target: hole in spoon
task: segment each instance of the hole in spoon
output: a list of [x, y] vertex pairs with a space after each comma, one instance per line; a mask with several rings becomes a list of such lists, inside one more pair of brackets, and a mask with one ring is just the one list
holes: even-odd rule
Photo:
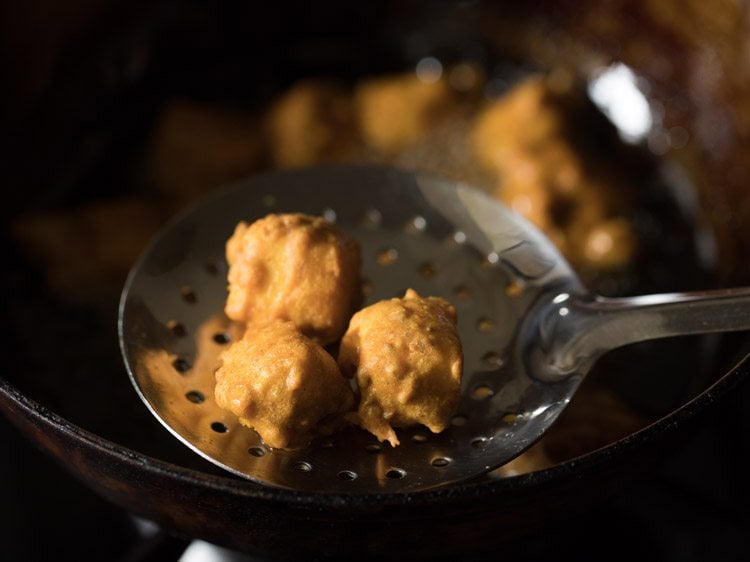
[[419, 265], [418, 271], [421, 276], [426, 279], [431, 279], [436, 275], [437, 271], [436, 267], [430, 262], [426, 262]]
[[378, 263], [382, 266], [389, 266], [395, 263], [398, 259], [398, 251], [394, 248], [385, 248], [378, 251], [376, 258]]
[[372, 443], [365, 446], [365, 449], [368, 453], [375, 454], [382, 452], [383, 448], [381, 444], [377, 443]]
[[489, 351], [482, 356], [482, 361], [485, 366], [492, 368], [498, 368], [503, 365], [504, 361], [500, 354], [494, 351]]
[[339, 472], [337, 476], [340, 480], [347, 481], [351, 481], [355, 480], [358, 476], [357, 473], [351, 470], [344, 470]]
[[191, 287], [187, 286], [180, 287], [180, 294], [183, 301], [188, 304], [195, 304], [197, 301], [197, 295]]
[[225, 345], [231, 342], [231, 337], [228, 333], [222, 332], [218, 333], [216, 333], [213, 337], [213, 341], [218, 344], [221, 345]]
[[218, 262], [214, 260], [210, 260], [206, 262], [204, 267], [206, 271], [209, 275], [215, 276], [219, 274], [220, 268]]
[[476, 326], [477, 330], [483, 333], [487, 333], [492, 332], [495, 328], [495, 323], [492, 319], [485, 317], [480, 317], [477, 321]]
[[515, 280], [507, 285], [505, 289], [506, 296], [510, 298], [518, 298], [522, 296], [525, 290], [525, 286], [522, 282]]
[[214, 432], [219, 433], [226, 433], [228, 430], [227, 426], [221, 422], [214, 422], [211, 424], [211, 428]]
[[373, 286], [372, 282], [368, 279], [363, 279], [361, 285], [362, 293], [365, 297], [371, 294], [373, 290]]
[[175, 337], [183, 337], [187, 335], [187, 330], [183, 324], [174, 320], [167, 321], [167, 327]]
[[453, 292], [456, 297], [461, 301], [468, 301], [471, 296], [471, 290], [467, 287], [463, 285], [458, 286], [454, 287]]
[[186, 398], [191, 402], [195, 404], [200, 404], [205, 401], [205, 397], [201, 391], [193, 390], [186, 393]]
[[482, 400], [490, 397], [494, 395], [494, 390], [490, 386], [485, 384], [482, 384], [475, 387], [472, 391], [472, 397], [477, 400]]
[[460, 414], [456, 414], [451, 420], [451, 425], [455, 426], [456, 427], [460, 427], [464, 426], [467, 422], [468, 420], [467, 416]]
[[502, 415], [501, 419], [504, 423], [511, 424], [516, 422], [520, 418], [519, 414], [512, 412], [506, 412], [506, 413]]
[[304, 473], [308, 473], [312, 471], [312, 465], [309, 463], [305, 461], [299, 461], [294, 464], [293, 467], [295, 470]]
[[436, 468], [442, 468], [447, 466], [451, 463], [451, 459], [447, 457], [436, 457], [431, 461], [431, 465]]
[[488, 439], [486, 437], [480, 436], [482, 437], [477, 437], [472, 440], [471, 442], [471, 446], [478, 449], [481, 449], [486, 447], [488, 443]]
[[406, 475], [406, 471], [402, 469], [398, 468], [390, 468], [386, 473], [386, 477], [389, 479], [403, 479]]
[[265, 448], [259, 447], [252, 447], [248, 449], [248, 452], [251, 456], [259, 458], [265, 456], [266, 452]]
[[189, 360], [185, 358], [177, 357], [172, 363], [174, 369], [181, 374], [188, 372], [192, 366]]
[[375, 229], [379, 227], [382, 221], [382, 214], [377, 209], [371, 208], [366, 211], [361, 221], [361, 225], [366, 228]]

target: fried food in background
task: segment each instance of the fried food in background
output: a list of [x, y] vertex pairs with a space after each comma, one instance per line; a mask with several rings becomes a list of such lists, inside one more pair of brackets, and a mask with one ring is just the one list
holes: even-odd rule
[[494, 191], [497, 197], [543, 230], [558, 246], [574, 266], [588, 265], [602, 271], [616, 271], [628, 267], [638, 251], [636, 235], [631, 225], [621, 217], [632, 210], [633, 202], [613, 175], [587, 162], [571, 140], [570, 130], [579, 111], [575, 105], [580, 104], [566, 81], [550, 77], [534, 76], [520, 83], [505, 95], [488, 105], [477, 117], [472, 130], [471, 141], [477, 160], [489, 171], [496, 175], [497, 181]]
[[[501, 4], [495, 5], [487, 12], [488, 40], [498, 49], [547, 67], [564, 66], [588, 72], [614, 64], [624, 64], [633, 71], [653, 105], [655, 121], [646, 141], [649, 150], [661, 158], [678, 162], [690, 179], [687, 196], [700, 198], [700, 215], [710, 226], [719, 254], [715, 264], [723, 277], [722, 286], [749, 284], [750, 280], [747, 257], [750, 246], [750, 229], [740, 226], [750, 224], [750, 205], [746, 204], [750, 170], [746, 164], [750, 159], [750, 77], [746, 46], [750, 27], [747, 3], [734, 0], [618, 0], [611, 2], [579, 0], [557, 2], [553, 11], [547, 3], [532, 4], [522, 18], [511, 18]], [[551, 39], [550, 25], [560, 31]]]
[[436, 434], [447, 428], [458, 403], [462, 373], [462, 350], [457, 331], [455, 308], [445, 300], [437, 297], [421, 297], [410, 288], [403, 297], [377, 302], [355, 314], [341, 343], [338, 360], [343, 373], [349, 376], [355, 376], [361, 393], [361, 400], [358, 412], [358, 423], [382, 441], [387, 439], [393, 447], [400, 443], [393, 428], [417, 424], [425, 425]]
[[351, 148], [357, 141], [357, 134], [351, 95], [341, 86], [331, 82], [307, 80], [295, 84], [275, 101], [267, 113], [266, 127], [272, 165], [281, 168], [300, 167], [334, 161]]
[[[355, 88], [362, 143], [344, 157], [344, 161], [351, 163], [385, 163], [402, 168], [427, 172], [484, 188], [492, 183], [493, 177], [476, 164], [467, 141], [472, 117], [483, 100], [486, 77], [481, 65], [470, 62], [464, 62], [443, 69], [393, 75], [389, 77], [363, 80]], [[416, 94], [410, 97], [404, 94], [410, 91]], [[378, 110], [386, 112], [379, 116]]]
[[216, 372], [215, 398], [218, 405], [238, 416], [243, 424], [256, 430], [268, 446], [276, 448], [303, 447], [315, 436], [330, 434], [343, 424], [342, 414], [354, 407], [354, 397], [348, 381], [342, 376], [335, 361], [320, 345], [303, 335], [292, 322], [277, 320], [249, 326], [242, 339], [232, 344], [221, 356], [222, 364]]
[[149, 142], [150, 147], [147, 165], [147, 173], [151, 182], [155, 183], [178, 207], [193, 201], [211, 190], [258, 169], [264, 158], [264, 146], [262, 126], [259, 121], [249, 113], [182, 99], [175, 99], [166, 104], [157, 120]]
[[356, 241], [322, 218], [299, 214], [271, 214], [249, 225], [241, 221], [226, 245], [226, 255], [229, 266], [229, 294], [224, 311], [230, 319], [252, 324], [276, 319], [291, 320], [306, 335], [325, 345], [341, 337], [351, 316], [361, 301], [360, 260], [360, 247]]
[[[618, 272], [639, 257], [639, 242], [625, 215], [632, 206], [629, 180], [620, 181], [580, 144], [581, 104], [586, 104], [585, 95], [571, 86], [573, 80], [563, 72], [528, 78], [499, 98], [485, 100], [485, 77], [481, 68], [468, 62], [445, 69], [438, 79], [427, 84], [412, 73], [362, 80], [351, 88], [320, 80], [303, 80], [282, 93], [257, 121], [242, 113], [239, 123], [230, 122], [211, 106], [177, 100], [167, 105], [152, 138], [163, 143], [156, 156], [172, 161], [156, 165], [161, 173], [155, 175], [168, 195], [185, 200], [255, 169], [314, 165], [324, 163], [385, 163], [426, 171], [470, 183], [491, 192], [542, 228], [586, 279], [600, 272]], [[613, 435], [609, 421], [599, 418], [594, 429], [588, 422], [602, 397], [585, 395], [571, 404], [568, 416], [582, 415], [561, 435], [553, 432], [508, 467], [506, 474], [537, 470], [566, 459], [565, 454], [587, 451], [565, 449], [577, 441], [576, 430], [588, 435], [585, 441], [600, 447], [623, 435]], [[226, 147], [226, 155], [201, 150], [207, 136], [215, 147]], [[630, 429], [641, 428], [643, 421], [627, 412], [617, 419], [631, 419]], [[201, 124], [208, 134], [194, 135], [192, 121]], [[317, 132], [306, 136], [302, 128]], [[189, 160], [189, 169], [180, 165]]]
[[455, 109], [455, 94], [446, 78], [441, 76], [434, 80], [423, 81], [412, 73], [367, 79], [358, 84], [355, 91], [355, 101], [359, 126], [365, 142], [371, 147], [385, 155], [392, 155], [427, 136], [431, 130], [451, 109]]
[[98, 202], [70, 211], [43, 212], [20, 217], [13, 222], [12, 229], [15, 236], [27, 250], [30, 257], [45, 272], [50, 287], [65, 300], [94, 302], [105, 293], [120, 291], [130, 268], [161, 225], [164, 218], [157, 207], [143, 200], [134, 197], [115, 200]]

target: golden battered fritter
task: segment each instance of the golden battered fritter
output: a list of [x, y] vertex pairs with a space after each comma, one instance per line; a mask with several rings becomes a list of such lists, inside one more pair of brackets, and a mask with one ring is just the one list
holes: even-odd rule
[[229, 294], [224, 310], [230, 319], [252, 323], [279, 319], [290, 320], [306, 335], [323, 344], [335, 341], [344, 333], [349, 318], [361, 301], [360, 262], [360, 249], [357, 242], [322, 218], [299, 214], [273, 214], [248, 225], [244, 221], [238, 224], [233, 235], [226, 244], [226, 254], [229, 265]]
[[269, 112], [266, 126], [271, 157], [274, 165], [281, 168], [308, 166], [334, 160], [348, 149], [356, 140], [356, 129], [353, 105], [350, 95], [341, 87], [336, 84], [322, 81], [308, 80], [297, 83], [278, 99]]
[[354, 397], [349, 382], [343, 377], [334, 359], [318, 344], [305, 336], [289, 321], [276, 320], [268, 323], [256, 324], [247, 329], [242, 339], [231, 345], [221, 356], [222, 365], [216, 372], [215, 398], [218, 405], [238, 416], [244, 425], [254, 428], [269, 447], [284, 448], [306, 445], [314, 436], [329, 434], [341, 426], [343, 413], [354, 407]]
[[441, 78], [433, 82], [423, 82], [411, 73], [372, 79], [359, 83], [355, 93], [355, 100], [360, 128], [365, 141], [370, 146], [385, 154], [393, 154], [403, 149], [428, 134], [431, 128], [442, 117], [455, 106], [452, 90], [446, 79]]
[[[571, 131], [576, 127], [575, 117], [580, 111], [579, 97], [568, 88], [561, 87], [551, 74], [547, 77], [536, 76], [526, 79], [500, 98], [492, 102], [476, 117], [470, 137], [474, 155], [487, 172], [495, 175], [498, 181], [495, 193], [498, 198], [542, 229], [564, 253], [574, 266], [594, 267], [597, 271], [620, 270], [628, 266], [637, 253], [637, 238], [631, 224], [618, 217], [632, 207], [625, 189], [606, 167], [592, 166], [571, 138]], [[612, 241], [623, 242], [618, 245], [608, 243]]]
[[422, 423], [435, 433], [443, 431], [448, 425], [458, 403], [462, 372], [462, 349], [457, 330], [455, 308], [443, 299], [434, 297], [423, 298], [409, 288], [403, 298], [396, 298], [376, 303], [355, 314], [341, 343], [338, 361], [343, 373], [349, 376], [356, 375], [361, 395], [358, 417], [359, 424], [382, 441], [387, 439], [393, 447], [400, 443], [393, 428]]

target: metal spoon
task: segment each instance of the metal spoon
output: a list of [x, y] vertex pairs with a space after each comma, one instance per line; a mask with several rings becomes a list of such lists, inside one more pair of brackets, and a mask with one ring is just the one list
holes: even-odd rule
[[[476, 189], [424, 175], [380, 167], [348, 167], [272, 173], [243, 180], [197, 205], [168, 224], [133, 267], [122, 295], [119, 318], [120, 345], [132, 383], [150, 410], [174, 435], [199, 454], [231, 472], [265, 484], [303, 490], [360, 493], [393, 493], [428, 489], [482, 475], [514, 458], [541, 437], [565, 408], [595, 361], [609, 350], [633, 342], [677, 335], [750, 329], [750, 293], [749, 289], [611, 299], [589, 295], [554, 246], [528, 223]], [[420, 427], [399, 430], [402, 445], [393, 449], [354, 427], [296, 450], [270, 450], [257, 435], [215, 404], [213, 397], [215, 358], [236, 331], [221, 313], [226, 295], [224, 244], [239, 220], [252, 221], [274, 211], [321, 214], [355, 236], [362, 244], [367, 303], [403, 294], [407, 287], [451, 300], [457, 308], [465, 358], [462, 398], [450, 429], [435, 435]]]

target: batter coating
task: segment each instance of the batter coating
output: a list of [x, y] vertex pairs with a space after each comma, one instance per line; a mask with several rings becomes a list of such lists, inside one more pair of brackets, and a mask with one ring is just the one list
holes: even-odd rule
[[306, 335], [323, 344], [335, 341], [344, 333], [348, 320], [361, 301], [360, 250], [358, 243], [322, 218], [299, 214], [272, 214], [249, 225], [241, 221], [226, 245], [226, 255], [229, 265], [229, 293], [224, 312], [232, 320], [254, 323], [277, 319], [290, 320]]
[[343, 424], [342, 414], [354, 407], [354, 397], [349, 383], [342, 375], [334, 359], [318, 344], [300, 333], [292, 322], [278, 320], [263, 324], [257, 324], [247, 329], [242, 339], [231, 345], [221, 356], [222, 365], [216, 372], [215, 398], [218, 405], [238, 416], [242, 424], [254, 428], [269, 447], [282, 448], [305, 446], [314, 436], [331, 434]]
[[341, 343], [338, 361], [343, 373], [348, 376], [356, 375], [361, 395], [357, 422], [380, 440], [388, 440], [393, 447], [400, 443], [393, 428], [422, 423], [434, 433], [442, 432], [449, 424], [459, 400], [462, 371], [462, 349], [457, 330], [455, 308], [444, 299], [435, 297], [422, 298], [410, 288], [403, 297], [377, 302], [355, 314]]

